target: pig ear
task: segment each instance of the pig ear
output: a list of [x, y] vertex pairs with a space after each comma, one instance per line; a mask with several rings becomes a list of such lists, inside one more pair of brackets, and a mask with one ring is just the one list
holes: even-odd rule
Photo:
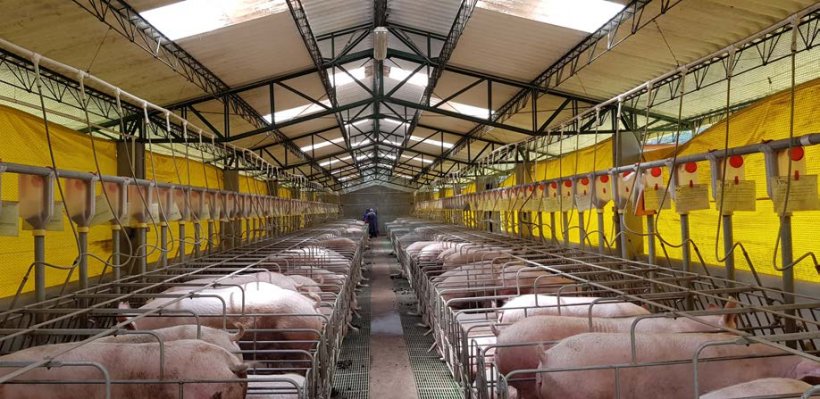
[[715, 304], [711, 303], [710, 302], [707, 306], [706, 310], [711, 311], [720, 309], [719, 308], [719, 306]]
[[795, 371], [796, 375], [793, 377], [811, 385], [816, 385], [820, 384], [820, 367], [817, 363], [810, 360], [803, 360], [796, 366]]
[[[118, 309], [131, 309], [130, 303], [126, 302], [120, 302], [118, 305]], [[129, 319], [128, 317], [121, 315], [116, 316], [117, 323], [123, 323], [128, 321]], [[136, 327], [135, 323], [131, 322], [123, 326], [124, 329], [129, 330], [136, 330]]]
[[247, 377], [247, 370], [248, 370], [250, 366], [246, 363], [240, 363], [242, 364], [232, 365], [230, 366], [230, 370], [239, 378], [246, 379]]
[[[724, 314], [721, 320], [721, 324], [725, 327], [733, 329], [737, 329], [737, 316], [736, 312], [731, 314]], [[737, 308], [738, 304], [734, 297], [729, 297], [723, 309], [732, 309]]]
[[540, 368], [547, 362], [546, 347], [542, 344], [538, 344], [537, 350], [538, 352], [539, 364], [539, 368]]

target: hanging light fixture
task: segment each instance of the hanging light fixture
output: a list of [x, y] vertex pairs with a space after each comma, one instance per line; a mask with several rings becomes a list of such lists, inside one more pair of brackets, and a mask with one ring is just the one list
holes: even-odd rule
[[386, 59], [388, 44], [388, 31], [386, 27], [376, 27], [373, 32], [374, 36], [373, 42], [374, 44], [374, 54], [373, 56], [375, 60], [382, 61]]

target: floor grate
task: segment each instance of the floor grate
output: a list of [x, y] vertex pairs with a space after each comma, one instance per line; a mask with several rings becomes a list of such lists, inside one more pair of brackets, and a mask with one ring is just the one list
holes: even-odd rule
[[403, 279], [393, 279], [393, 285], [399, 304], [400, 314], [405, 341], [409, 351], [411, 366], [413, 370], [419, 399], [463, 399], [462, 391], [451, 375], [446, 365], [439, 358], [436, 351], [428, 352], [434, 341], [432, 335], [425, 335], [428, 329], [416, 325], [422, 321], [420, 316], [409, 315], [408, 311], [415, 311], [416, 297], [407, 281]]
[[[357, 296], [360, 317], [354, 317], [351, 324], [359, 328], [358, 332], [351, 330], [342, 342], [341, 351], [337, 362], [333, 388], [333, 399], [369, 399], [370, 333], [370, 286], [362, 286]], [[367, 270], [363, 270], [363, 277], [368, 279], [369, 275]]]

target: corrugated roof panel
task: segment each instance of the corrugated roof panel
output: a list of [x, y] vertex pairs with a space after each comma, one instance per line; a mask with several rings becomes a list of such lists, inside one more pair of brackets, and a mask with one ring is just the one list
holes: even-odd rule
[[109, 27], [95, 18], [92, 14], [72, 2], [56, 0], [47, 0], [32, 2], [23, 2], [11, 0], [1, 0], [0, 5], [4, 20], [16, 22], [0, 24], [0, 37], [61, 62], [89, 72], [132, 93], [159, 104], [168, 104], [182, 99], [200, 96], [204, 92], [164, 64], [158, 62], [149, 54], [117, 33], [109, 32]]
[[[814, 3], [812, 0], [794, 0], [775, 2], [759, 0], [739, 2], [724, 0], [705, 0], [697, 2], [681, 2], [656, 20], [657, 25], [653, 24], [645, 27], [610, 51], [601, 55], [595, 62], [577, 72], [578, 78], [566, 82], [558, 88], [575, 93], [588, 93], [592, 96], [608, 99], [673, 69], [677, 66], [691, 62], [762, 30], [774, 23]], [[648, 9], [644, 13], [652, 16], [658, 12]], [[653, 1], [648, 7], [659, 7]], [[727, 18], [731, 18], [731, 23], [727, 23]]]
[[461, 4], [461, 0], [393, 0], [388, 3], [388, 22], [396, 23], [402, 25], [411, 27], [445, 36], [449, 33]]
[[303, 0], [302, 4], [309, 21], [314, 36], [319, 36], [356, 26], [373, 22], [373, 2], [365, 0]]
[[180, 40], [176, 42], [229, 85], [237, 85], [308, 68], [313, 65], [291, 16], [288, 12], [282, 12], [223, 28], [203, 34]]
[[496, 12], [477, 8], [472, 15], [450, 61], [451, 64], [492, 74], [519, 80], [530, 81], [586, 37], [585, 33]]

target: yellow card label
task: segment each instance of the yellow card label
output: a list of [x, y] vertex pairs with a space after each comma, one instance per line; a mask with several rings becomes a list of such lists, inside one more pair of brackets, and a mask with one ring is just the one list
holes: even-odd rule
[[709, 209], [708, 186], [704, 184], [696, 184], [690, 187], [688, 185], [676, 187], [676, 197], [675, 204], [676, 212], [680, 214], [685, 214], [692, 211]]
[[589, 210], [593, 208], [592, 195], [588, 194], [586, 195], [576, 195], [575, 198], [576, 206], [579, 211], [585, 211]]
[[0, 205], [0, 236], [8, 236], [17, 237], [19, 234], [19, 205], [17, 202], [9, 201], [3, 201]]
[[647, 188], [649, 189], [644, 190], [644, 209], [647, 211], [657, 211], [661, 209], [671, 209], [671, 200], [669, 195], [666, 190], [656, 190], [652, 188]]
[[548, 212], [555, 212], [560, 210], [558, 199], [555, 197], [549, 197], [547, 198], [543, 198], [541, 204], [541, 211]]
[[723, 212], [746, 211], [755, 211], [756, 207], [756, 200], [755, 181], [751, 180], [740, 180], [737, 184], [733, 181], [724, 182], [719, 186], [716, 195], [716, 206], [719, 210], [722, 202]]
[[783, 212], [785, 204], [785, 212], [820, 210], [820, 199], [818, 196], [818, 184], [817, 175], [802, 175], [798, 180], [790, 179], [787, 177], [779, 177], [772, 179], [773, 188], [772, 191], [772, 199], [774, 203], [775, 212], [779, 214]]

